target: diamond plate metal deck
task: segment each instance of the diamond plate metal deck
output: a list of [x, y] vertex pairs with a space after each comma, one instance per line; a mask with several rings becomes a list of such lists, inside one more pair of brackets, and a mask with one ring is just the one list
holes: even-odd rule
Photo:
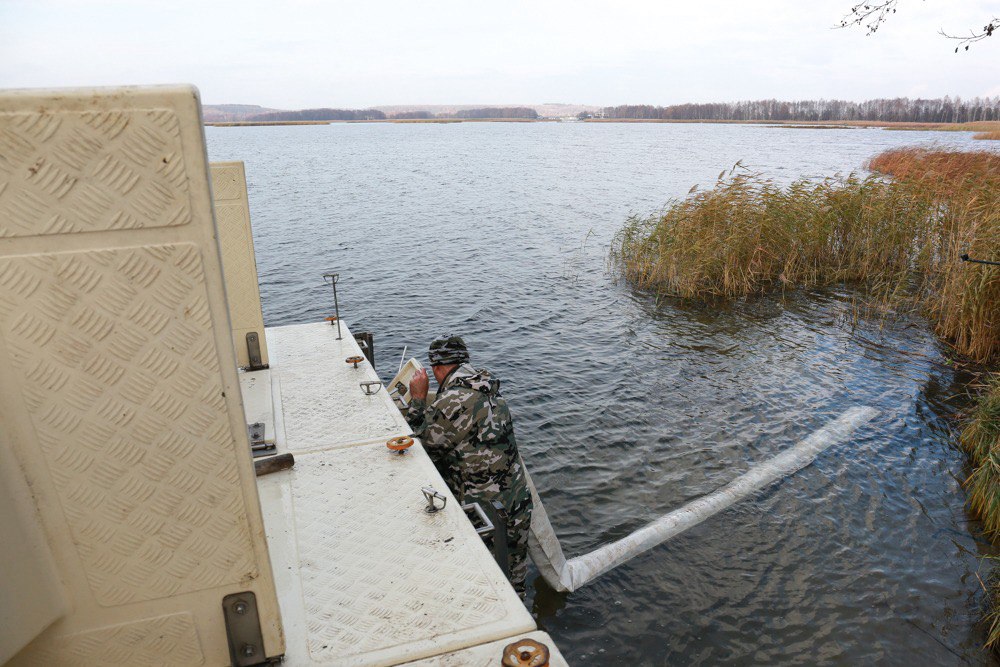
[[71, 253], [0, 258], [0, 333], [10, 349], [12, 371], [21, 383], [23, 395], [92, 591], [101, 605], [112, 606], [196, 591], [257, 577], [234, 450], [198, 249], [193, 243]]
[[340, 447], [385, 440], [398, 435], [408, 434], [410, 429], [384, 388], [369, 397], [359, 386], [359, 382], [380, 380], [367, 361], [360, 363], [357, 369], [344, 361], [349, 356], [364, 355], [344, 324], [342, 340], [337, 341], [337, 328], [326, 323], [267, 328], [272, 370], [277, 378], [285, 425], [285, 450], [295, 452]]
[[182, 613], [117, 625], [61, 637], [41, 647], [36, 656], [38, 665], [72, 665], [76, 667], [107, 667], [111, 665], [156, 665], [166, 667], [188, 667], [205, 664], [205, 658], [201, 650], [194, 619], [190, 614]]
[[185, 160], [180, 121], [169, 100], [159, 108], [122, 109], [105, 107], [84, 111], [40, 107], [19, 113], [4, 113], [0, 126], [0, 215], [0, 237], [20, 237], [186, 225], [192, 220], [188, 164]]
[[[342, 361], [358, 350], [345, 327], [344, 339], [336, 342], [336, 327], [322, 324], [269, 328], [273, 378], [281, 387], [275, 416], [279, 451], [290, 448], [286, 439], [299, 438], [294, 469], [258, 479], [286, 635], [288, 665], [389, 665], [435, 655], [533, 631], [535, 624], [457, 504], [418, 442], [404, 456], [388, 452], [383, 439], [408, 429], [384, 390], [359, 402], [357, 382], [375, 376], [368, 366], [355, 370]], [[420, 488], [429, 484], [450, 497], [445, 511], [427, 515]], [[305, 418], [311, 422], [297, 429], [292, 420]], [[335, 408], [344, 391], [346, 407]], [[305, 405], [321, 402], [311, 411]], [[369, 442], [381, 430], [378, 442]]]
[[[198, 94], [194, 87], [170, 87], [0, 91], [0, 368], [0, 469], [22, 475], [35, 506], [30, 518], [42, 526], [68, 609], [39, 635], [20, 637], [22, 647], [9, 664], [224, 664], [230, 656], [218, 605], [226, 593], [252, 590], [257, 597], [268, 655], [285, 652], [241, 403], [212, 208]], [[3, 614], [18, 613], [19, 599], [0, 599]], [[0, 555], [5, 561], [18, 555], [0, 540]]]

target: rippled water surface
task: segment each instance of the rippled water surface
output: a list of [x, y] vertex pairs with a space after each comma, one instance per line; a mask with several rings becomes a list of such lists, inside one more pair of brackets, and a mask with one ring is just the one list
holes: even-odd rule
[[445, 331], [465, 335], [476, 363], [497, 373], [514, 414], [519, 445], [569, 557], [584, 553], [728, 482], [752, 464], [785, 449], [851, 405], [873, 405], [883, 414], [851, 442], [826, 451], [816, 463], [570, 595], [554, 593], [539, 578], [530, 583], [528, 605], [572, 663], [645, 664], [849, 663], [930, 664], [993, 663], [982, 649], [982, 587], [993, 551], [967, 514], [959, 481], [968, 473], [951, 435], [968, 377], [954, 369], [924, 322], [913, 318], [883, 326], [853, 317], [850, 293], [835, 291], [797, 293], [707, 308], [661, 300], [617, 282], [605, 271], [609, 240], [630, 213], [650, 213], [697, 184], [706, 187], [738, 161], [782, 181], [861, 169], [864, 160], [887, 147], [934, 142], [972, 146], [969, 134], [785, 129], [738, 125], [465, 123], [461, 124], [342, 124], [296, 127], [206, 128], [211, 160], [245, 160], [266, 325], [315, 321], [332, 312], [331, 296], [320, 275], [329, 268], [341, 272], [341, 312], [353, 329], [375, 332], [378, 370], [385, 380], [394, 375], [404, 345], [423, 360], [428, 340]]

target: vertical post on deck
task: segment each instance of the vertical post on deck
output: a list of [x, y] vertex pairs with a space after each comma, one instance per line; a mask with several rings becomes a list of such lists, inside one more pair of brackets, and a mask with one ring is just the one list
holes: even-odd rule
[[324, 281], [332, 285], [335, 305], [335, 320], [338, 332], [337, 341], [342, 339], [341, 327], [339, 313], [339, 305], [337, 291], [337, 284], [339, 280], [339, 273], [324, 273], [323, 275]]

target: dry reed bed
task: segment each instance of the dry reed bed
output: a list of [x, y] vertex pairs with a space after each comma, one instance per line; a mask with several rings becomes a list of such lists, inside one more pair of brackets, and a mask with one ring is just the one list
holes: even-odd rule
[[[1000, 260], [1000, 154], [988, 151], [961, 152], [910, 148], [884, 152], [867, 163], [873, 175], [798, 181], [785, 188], [738, 167], [721, 175], [712, 190], [692, 190], [685, 199], [672, 202], [657, 216], [630, 218], [613, 240], [610, 265], [632, 284], [672, 296], [699, 299], [730, 298], [784, 288], [847, 283], [857, 286], [869, 304], [878, 307], [912, 307], [926, 313], [939, 335], [963, 355], [980, 362], [1000, 362], [1000, 267], [968, 264], [959, 259], [964, 252], [975, 258]], [[974, 470], [966, 484], [971, 508], [994, 538], [1000, 537], [1000, 376], [983, 391], [960, 436]], [[994, 583], [989, 644], [1000, 645], [1000, 580]]]
[[928, 312], [940, 335], [964, 354], [980, 362], [1000, 358], [1000, 271], [961, 263], [960, 254], [1000, 259], [1000, 155], [989, 151], [959, 152], [904, 148], [883, 153], [870, 161], [871, 176], [834, 177], [819, 181], [801, 180], [785, 187], [738, 167], [722, 175], [711, 190], [692, 190], [685, 199], [673, 202], [658, 215], [630, 218], [612, 241], [611, 266], [636, 286], [683, 298], [731, 298], [780, 288], [848, 283], [860, 286], [873, 304], [918, 306]]

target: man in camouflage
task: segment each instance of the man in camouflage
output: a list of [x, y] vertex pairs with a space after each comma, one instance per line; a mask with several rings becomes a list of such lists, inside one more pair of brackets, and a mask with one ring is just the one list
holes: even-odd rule
[[[506, 403], [499, 391], [499, 381], [484, 370], [478, 370], [469, 365], [469, 354], [462, 337], [451, 336], [434, 340], [429, 347], [429, 361], [439, 387], [435, 400], [427, 405], [428, 381], [427, 372], [421, 369], [410, 382], [411, 401], [406, 410], [406, 418], [459, 503], [479, 502], [482, 507], [491, 507], [494, 500], [501, 502], [507, 517], [508, 562], [511, 582], [523, 598], [527, 568], [527, 550], [532, 504], [521, 459], [515, 441], [512, 419]], [[483, 538], [492, 547], [492, 534]]]

